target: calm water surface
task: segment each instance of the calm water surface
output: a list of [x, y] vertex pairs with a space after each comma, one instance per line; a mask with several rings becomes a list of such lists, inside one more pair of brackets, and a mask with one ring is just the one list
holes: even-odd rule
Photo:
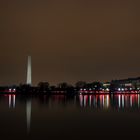
[[111, 138], [132, 138], [140, 136], [140, 95], [136, 94], [131, 95], [82, 95], [70, 97], [65, 96], [61, 95], [45, 96], [30, 97], [13, 95], [0, 95], [0, 137], [3, 139], [65, 139], [78, 139]]

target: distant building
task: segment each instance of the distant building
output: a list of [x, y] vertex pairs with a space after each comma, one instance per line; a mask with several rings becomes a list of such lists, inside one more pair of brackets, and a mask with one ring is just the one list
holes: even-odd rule
[[110, 88], [110, 82], [105, 82], [107, 83], [103, 83], [103, 86], [105, 89]]
[[112, 79], [111, 84], [116, 90], [117, 88], [121, 89], [119, 88], [126, 89], [140, 89], [140, 77], [136, 77], [138, 78], [131, 78], [119, 80], [113, 80]]

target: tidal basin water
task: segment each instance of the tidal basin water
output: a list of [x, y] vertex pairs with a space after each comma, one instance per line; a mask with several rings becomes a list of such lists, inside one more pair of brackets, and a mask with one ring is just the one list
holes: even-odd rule
[[60, 139], [78, 139], [111, 138], [119, 138], [117, 139], [126, 138], [132, 138], [140, 136], [140, 94], [118, 94], [116, 95], [79, 95], [70, 97], [62, 95], [55, 95], [49, 96], [45, 95], [39, 96], [33, 96], [29, 97], [22, 95], [0, 95], [0, 138], [5, 139]]

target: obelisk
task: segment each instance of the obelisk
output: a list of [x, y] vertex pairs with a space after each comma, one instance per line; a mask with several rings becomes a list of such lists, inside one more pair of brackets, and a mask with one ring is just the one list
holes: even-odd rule
[[26, 84], [31, 85], [32, 85], [32, 74], [31, 70], [32, 72], [31, 65], [31, 56], [28, 56], [27, 70], [27, 80]]

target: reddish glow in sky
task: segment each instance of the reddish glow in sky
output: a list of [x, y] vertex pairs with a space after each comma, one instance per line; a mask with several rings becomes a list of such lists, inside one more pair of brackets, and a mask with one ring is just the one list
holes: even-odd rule
[[1, 0], [0, 3], [0, 74], [0, 84], [16, 84], [26, 81], [26, 66], [28, 54], [32, 55], [33, 67], [33, 83], [35, 84], [41, 81], [47, 81], [54, 84], [64, 81], [74, 83], [78, 80], [91, 81], [101, 80], [102, 81], [107, 81], [113, 79], [132, 77], [139, 76], [140, 72], [140, 66], [139, 62], [140, 58], [139, 52], [140, 52], [140, 8], [139, 9], [140, 1], [138, 0], [64, 0], [19, 0]]

